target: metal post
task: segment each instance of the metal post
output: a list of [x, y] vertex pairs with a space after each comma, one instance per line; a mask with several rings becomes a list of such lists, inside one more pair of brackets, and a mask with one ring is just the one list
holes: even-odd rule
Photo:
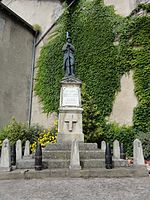
[[125, 151], [123, 143], [121, 143], [120, 146], [120, 159], [126, 159]]
[[112, 157], [111, 148], [109, 143], [106, 144], [105, 158], [105, 165], [106, 169], [112, 169]]
[[36, 146], [35, 159], [35, 170], [42, 170], [42, 151], [41, 144], [38, 142]]
[[16, 145], [14, 143], [11, 147], [11, 165], [16, 165]]

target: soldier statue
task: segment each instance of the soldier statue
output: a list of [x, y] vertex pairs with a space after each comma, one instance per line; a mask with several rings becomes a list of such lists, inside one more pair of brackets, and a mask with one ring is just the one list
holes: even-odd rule
[[75, 49], [73, 45], [71, 43], [71, 39], [70, 34], [71, 33], [67, 32], [67, 36], [66, 38], [67, 40], [66, 45], [65, 43], [62, 49], [62, 50], [64, 53], [64, 67], [65, 77], [74, 76], [75, 76], [75, 68], [74, 70], [75, 62], [74, 55]]

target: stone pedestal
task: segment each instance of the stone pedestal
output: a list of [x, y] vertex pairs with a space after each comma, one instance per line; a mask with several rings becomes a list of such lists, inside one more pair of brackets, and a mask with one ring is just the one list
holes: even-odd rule
[[84, 136], [82, 132], [82, 113], [83, 109], [81, 107], [81, 91], [80, 87], [81, 85], [81, 81], [73, 77], [66, 77], [68, 78], [64, 78], [61, 82], [60, 102], [59, 113], [58, 126], [58, 130], [57, 141], [59, 143], [69, 142], [70, 143], [74, 140], [80, 141], [84, 142]]
[[144, 158], [142, 144], [140, 140], [139, 139], [135, 139], [133, 143], [133, 157], [134, 165], [137, 166], [141, 166], [141, 165], [145, 166]]
[[11, 171], [11, 161], [10, 148], [10, 144], [8, 139], [5, 139], [3, 142], [1, 154], [0, 170], [1, 171]]
[[69, 169], [72, 170], [80, 170], [81, 169], [80, 162], [79, 147], [78, 141], [74, 140], [73, 140], [71, 148], [71, 152], [70, 163]]

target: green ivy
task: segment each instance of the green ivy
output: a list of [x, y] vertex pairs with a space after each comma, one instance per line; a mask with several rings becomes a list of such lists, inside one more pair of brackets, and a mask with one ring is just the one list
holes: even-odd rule
[[[96, 113], [96, 109], [100, 114], [96, 115], [95, 129], [95, 133], [98, 132], [96, 140], [94, 135], [93, 141], [97, 140], [102, 137], [108, 141], [110, 135], [111, 139], [119, 132], [121, 141], [126, 141], [127, 134], [130, 138], [128, 142], [131, 146], [134, 136], [130, 137], [129, 132], [136, 132], [140, 131], [147, 132], [150, 130], [150, 51], [150, 16], [122, 18], [115, 14], [112, 7], [107, 7], [104, 5], [102, 0], [95, 0], [91, 1], [87, 0], [78, 0], [66, 11], [58, 22], [55, 29], [49, 37], [49, 42], [42, 48], [40, 57], [37, 64], [37, 68], [38, 70], [36, 79], [35, 92], [39, 96], [43, 106], [43, 112], [48, 113], [58, 111], [59, 101], [60, 81], [63, 76], [63, 58], [62, 47], [66, 40], [66, 31], [71, 31], [72, 42], [76, 50], [75, 56], [76, 60], [76, 65], [75, 69], [77, 77], [83, 81], [86, 85], [87, 101], [83, 101], [83, 107], [87, 106], [90, 111], [90, 107], [86, 103], [90, 105], [94, 102], [94, 107], [91, 113]], [[121, 128], [118, 130], [105, 123], [105, 118], [110, 115], [116, 92], [120, 90], [120, 79], [123, 74], [128, 73], [131, 69], [134, 71], [135, 91], [138, 101], [138, 105], [135, 109], [134, 114], [134, 126], [126, 129], [122, 127], [124, 134], [121, 133]], [[88, 127], [84, 125], [89, 120], [84, 118], [83, 121], [84, 130]], [[90, 116], [90, 112], [86, 110], [83, 116]], [[113, 44], [116, 39], [120, 43], [116, 46]], [[89, 127], [89, 137], [92, 134], [90, 124]], [[100, 123], [101, 134], [97, 126], [96, 125]]]
[[12, 120], [6, 125], [2, 128], [0, 130], [0, 146], [1, 148], [2, 141], [7, 138], [10, 142], [10, 144], [15, 144], [17, 140], [21, 140], [23, 145], [25, 144], [26, 140], [29, 140], [31, 144], [32, 143], [33, 143], [37, 135], [38, 131], [42, 129], [42, 127], [36, 126], [29, 127], [28, 125], [20, 122], [18, 122], [14, 119], [16, 118], [12, 118]]
[[138, 9], [142, 9], [148, 11], [146, 12], [150, 12], [150, 3], [146, 4], [140, 4], [138, 5]]
[[103, 123], [104, 122], [100, 121], [101, 117], [101, 114], [98, 109], [97, 105], [95, 103], [93, 98], [88, 94], [86, 90], [86, 86], [85, 83], [82, 83], [82, 99], [83, 117], [83, 130], [85, 142], [96, 142], [100, 146], [102, 140], [104, 140], [104, 137], [103, 127], [102, 125]]
[[93, 98], [96, 103], [101, 114], [101, 119], [104, 119], [111, 112], [116, 90], [120, 89], [119, 88], [119, 83], [120, 75], [118, 69], [117, 52], [117, 48], [113, 44], [115, 37], [114, 31], [115, 27], [118, 23], [118, 18], [111, 7], [105, 7], [101, 0], [89, 1], [83, 1], [81, 0], [76, 2], [74, 6], [70, 8], [69, 13], [62, 18], [59, 22], [60, 27], [58, 31], [57, 37], [53, 38], [50, 37], [49, 43], [43, 47], [38, 63], [37, 62], [38, 71], [35, 89], [36, 93], [40, 98], [43, 105], [43, 110], [47, 113], [55, 111], [58, 111], [60, 81], [63, 75], [63, 55], [61, 51], [62, 47], [65, 42], [65, 33], [68, 29], [72, 34], [72, 42], [76, 48], [76, 52], [75, 56], [76, 60], [76, 76], [82, 80], [86, 84], [89, 95]]
[[113, 123], [109, 124], [105, 124], [103, 128], [104, 136], [103, 136], [105, 141], [110, 143], [112, 147], [113, 145], [114, 140], [118, 140], [119, 142], [124, 144], [125, 152], [126, 152], [126, 156], [132, 156], [133, 154], [133, 142], [135, 138], [136, 133], [135, 129], [131, 126], [131, 127], [124, 126], [120, 126], [120, 125], [116, 123]]
[[150, 160], [150, 132], [145, 132], [147, 133], [141, 132], [139, 132], [136, 136], [139, 140], [140, 138], [141, 143], [142, 142], [143, 149], [144, 151], [143, 150], [144, 156], [144, 158]]

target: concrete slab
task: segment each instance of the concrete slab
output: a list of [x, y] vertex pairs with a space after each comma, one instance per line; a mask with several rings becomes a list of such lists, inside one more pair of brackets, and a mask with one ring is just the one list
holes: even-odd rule
[[149, 177], [142, 178], [91, 178], [87, 179], [79, 178], [50, 178], [46, 179], [18, 180], [4, 180], [0, 181], [0, 200], [25, 200], [29, 199], [36, 200], [68, 200], [122, 200], [120, 199], [127, 200], [131, 200], [149, 199], [150, 195], [150, 191], [149, 189], [150, 183], [150, 179]]
[[126, 168], [125, 168], [121, 167], [123, 168], [105, 169], [104, 168], [94, 169], [80, 170], [76, 171], [68, 169], [47, 169], [39, 171], [35, 171], [34, 169], [27, 170], [29, 169], [23, 170], [17, 170], [9, 172], [0, 172], [0, 180], [22, 179], [37, 179], [56, 178], [61, 178], [65, 177], [67, 178], [71, 177], [78, 178], [114, 178], [133, 177], [148, 177], [149, 175], [147, 169], [143, 167], [137, 168], [132, 167]]

